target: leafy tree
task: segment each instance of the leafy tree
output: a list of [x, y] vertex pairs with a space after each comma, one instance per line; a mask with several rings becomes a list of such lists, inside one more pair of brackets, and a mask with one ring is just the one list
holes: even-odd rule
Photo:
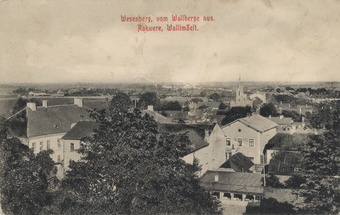
[[284, 188], [284, 185], [280, 182], [278, 177], [273, 174], [269, 174], [268, 178], [267, 176], [266, 179], [266, 186], [269, 186], [275, 188]]
[[192, 98], [191, 101], [195, 103], [202, 102], [203, 102], [203, 100], [199, 98]]
[[306, 183], [306, 179], [302, 176], [298, 174], [295, 174], [285, 181], [285, 186], [288, 188], [295, 189], [299, 189], [302, 184]]
[[339, 173], [340, 160], [338, 159], [340, 155], [339, 136], [337, 131], [330, 131], [320, 135], [314, 135], [310, 137], [310, 140], [307, 146], [303, 151], [303, 156], [304, 170], [299, 174], [300, 180], [306, 181], [300, 185], [299, 189], [298, 189], [293, 192], [304, 198], [304, 203], [300, 206], [300, 210], [306, 213], [313, 214], [338, 214], [340, 211], [340, 193], [339, 186], [340, 182]]
[[66, 199], [62, 205], [62, 213], [67, 214], [213, 214], [218, 212], [217, 205], [210, 196], [200, 185], [195, 173], [199, 169], [196, 161], [194, 165], [186, 164], [181, 158], [189, 152], [189, 138], [185, 135], [177, 135], [159, 132], [157, 123], [148, 115], [142, 116], [140, 110], [129, 111], [125, 108], [110, 107], [104, 115], [97, 117], [101, 125], [92, 138], [85, 139], [85, 147], [79, 151], [84, 154], [81, 160], [70, 165], [71, 170], [67, 174], [61, 187], [75, 194], [70, 198]]
[[227, 108], [227, 105], [222, 102], [221, 102], [218, 108], [219, 110], [223, 110]]
[[183, 109], [183, 111], [190, 111], [190, 108], [187, 106], [186, 105]]
[[268, 198], [268, 199], [265, 198], [261, 200], [260, 207], [254, 207], [248, 206], [246, 210], [246, 214], [296, 214], [296, 211], [294, 210], [294, 206], [286, 202], [282, 203], [278, 202], [276, 199], [272, 198]]
[[282, 115], [285, 117], [290, 117], [296, 122], [302, 121], [301, 120], [301, 115], [297, 112], [293, 110], [292, 111], [286, 110], [282, 110]]
[[271, 115], [271, 116], [275, 116], [278, 115], [277, 109], [276, 108], [274, 104], [272, 103], [266, 103], [268, 104], [263, 104], [261, 108], [260, 109], [260, 115], [265, 116], [263, 117], [267, 117]]
[[138, 103], [137, 106], [143, 109], [146, 109], [148, 105], [153, 105], [156, 111], [157, 110], [160, 108], [161, 104], [160, 99], [158, 97], [156, 93], [152, 92], [147, 92], [142, 94]]
[[0, 150], [1, 160], [1, 202], [2, 210], [7, 214], [36, 214], [43, 213], [45, 207], [51, 204], [51, 196], [48, 190], [48, 183], [47, 178], [53, 169], [54, 163], [50, 157], [51, 151], [43, 151], [36, 155], [25, 145], [21, 143], [19, 139], [15, 138], [9, 138], [7, 134], [7, 129], [5, 124], [1, 122]]
[[217, 93], [214, 93], [210, 95], [209, 98], [210, 99], [211, 99], [215, 101], [216, 101], [222, 97]]
[[340, 130], [340, 122], [339, 118], [340, 114], [340, 102], [338, 101], [337, 101], [325, 104], [321, 104], [316, 107], [316, 111], [315, 111], [311, 114], [306, 115], [306, 118], [313, 128], [324, 128], [329, 130], [331, 129], [335, 131], [336, 131]]
[[182, 109], [182, 107], [178, 101], [171, 101], [167, 103], [162, 105], [161, 110], [168, 111], [181, 111]]
[[199, 106], [199, 107], [197, 108], [201, 110], [206, 109], [210, 107], [208, 106], [204, 104], [204, 105]]
[[230, 110], [226, 112], [225, 117], [222, 119], [221, 124], [224, 125], [225, 125], [236, 120], [240, 118], [246, 117], [249, 114], [251, 114], [251, 107], [247, 106], [245, 107], [234, 107], [230, 109]]
[[124, 93], [120, 92], [118, 93], [117, 93], [115, 97], [111, 101], [110, 107], [110, 111], [114, 111], [124, 109], [124, 110], [128, 110], [131, 106], [131, 101], [128, 95]]

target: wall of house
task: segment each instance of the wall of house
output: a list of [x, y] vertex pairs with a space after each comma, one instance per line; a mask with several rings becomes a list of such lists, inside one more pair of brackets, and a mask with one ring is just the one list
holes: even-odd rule
[[195, 158], [199, 161], [199, 165], [201, 165], [201, 170], [199, 174], [197, 175], [201, 176], [208, 170], [216, 170], [226, 161], [225, 150], [225, 140], [223, 131], [221, 130], [219, 126], [215, 126], [215, 127], [210, 135], [207, 139], [207, 141], [209, 145], [194, 152], [189, 154], [182, 158], [182, 159], [188, 163], [192, 164]]
[[[50, 156], [54, 162], [62, 162], [63, 156], [63, 142], [61, 138], [66, 134], [64, 133], [58, 133], [60, 134], [55, 134], [40, 136], [28, 138], [27, 141], [22, 143], [28, 144], [29, 148], [33, 149], [33, 145], [35, 145], [34, 148], [34, 153], [37, 154], [42, 151], [48, 149], [48, 144], [51, 150], [53, 150], [53, 154], [50, 155]], [[60, 180], [63, 176], [63, 173], [62, 169], [58, 168], [57, 175], [57, 176]]]
[[271, 129], [267, 131], [262, 133], [261, 136], [261, 150], [262, 152], [265, 146], [271, 138], [272, 138], [277, 134], [277, 130], [278, 129], [275, 128]]
[[[40, 152], [40, 151], [47, 150], [48, 148], [48, 141], [49, 143], [50, 149], [52, 149], [54, 153], [52, 155], [51, 153], [51, 158], [56, 162], [58, 162], [62, 160], [63, 152], [63, 145], [62, 140], [61, 138], [66, 134], [64, 133], [60, 133], [58, 134], [46, 135], [42, 136], [32, 137], [28, 139], [28, 144], [29, 148], [33, 148], [34, 142], [35, 144], [35, 148], [34, 153], [36, 154]], [[60, 158], [60, 160], [57, 159]], [[42, 146], [41, 144], [42, 142]]]
[[208, 148], [209, 146], [210, 161], [207, 170], [215, 170], [219, 168], [226, 160], [226, 153], [225, 149], [226, 145], [225, 135], [220, 126], [216, 125], [215, 126], [208, 138], [207, 141], [209, 144]]
[[[69, 169], [68, 167], [71, 160], [76, 161], [78, 161], [81, 157], [81, 156], [77, 151], [80, 147], [80, 140], [63, 140], [62, 138], [65, 134], [66, 133], [61, 133], [59, 134], [49, 135], [34, 137], [29, 139], [26, 143], [31, 148], [33, 148], [33, 144], [35, 143], [35, 148], [34, 153], [36, 154], [43, 150], [47, 150], [47, 144], [49, 140], [50, 145], [50, 149], [52, 149], [54, 153], [50, 155], [52, 156], [51, 157], [54, 162], [62, 164], [63, 168], [64, 166], [64, 171], [62, 168], [58, 168], [57, 176], [60, 178], [64, 178], [64, 173]], [[71, 150], [71, 143], [74, 143], [74, 150]], [[40, 143], [42, 143], [42, 149], [40, 144]]]
[[[261, 138], [261, 134], [253, 129], [247, 126], [242, 123], [237, 121], [227, 126], [222, 128], [223, 132], [225, 133], [226, 137], [225, 139], [230, 138], [230, 144], [228, 147], [226, 144], [226, 150], [227, 152], [231, 152], [232, 155], [237, 153], [239, 152], [243, 154], [248, 157], [250, 157], [255, 164], [260, 164], [261, 162], [261, 153], [262, 155], [261, 146], [262, 145]], [[242, 146], [240, 146], [238, 140], [242, 138]], [[250, 143], [249, 139], [254, 140], [253, 145], [253, 147]]]
[[[81, 142], [80, 140], [63, 140], [64, 144], [64, 157], [63, 157], [65, 173], [68, 169], [69, 171], [69, 165], [71, 161], [77, 161], [81, 158], [81, 154], [80, 154], [76, 151], [80, 148]], [[74, 148], [72, 150], [71, 147], [72, 142], [74, 144]]]

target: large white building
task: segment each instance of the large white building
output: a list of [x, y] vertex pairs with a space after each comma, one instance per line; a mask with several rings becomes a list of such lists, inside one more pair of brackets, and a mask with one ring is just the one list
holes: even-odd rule
[[27, 121], [27, 128], [26, 136], [20, 138], [23, 143], [28, 145], [32, 149], [34, 153], [38, 153], [44, 150], [52, 149], [54, 153], [50, 156], [56, 162], [58, 169], [57, 178], [63, 178], [63, 165], [65, 154], [69, 152], [65, 149], [65, 145], [61, 138], [71, 129], [71, 126], [80, 121], [85, 121], [90, 119], [87, 109], [83, 105], [82, 98], [74, 98], [74, 104], [48, 106], [46, 100], [43, 100], [43, 105], [37, 107], [35, 103], [27, 103], [26, 113]]
[[225, 152], [228, 157], [239, 152], [248, 157], [256, 164], [264, 164], [265, 162], [263, 152], [265, 146], [271, 138], [275, 136], [277, 132], [277, 124], [266, 118], [260, 115], [256, 114], [251, 116], [245, 117], [234, 121], [224, 126], [222, 126], [221, 130], [223, 133], [225, 140]]

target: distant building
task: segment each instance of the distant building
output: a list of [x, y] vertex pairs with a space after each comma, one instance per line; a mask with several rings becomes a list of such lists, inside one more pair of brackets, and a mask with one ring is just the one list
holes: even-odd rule
[[296, 129], [295, 125], [293, 125], [294, 121], [291, 117], [285, 117], [282, 115], [278, 116], [280, 117], [275, 117], [269, 116], [268, 119], [278, 124], [277, 131], [279, 133], [293, 133], [297, 130]]
[[50, 95], [43, 92], [35, 92], [31, 91], [31, 93], [30, 91], [28, 95], [31, 96], [37, 97], [38, 96], [48, 96]]
[[148, 105], [147, 109], [142, 111], [142, 116], [146, 115], [144, 114], [148, 114], [148, 115], [153, 117], [156, 122], [160, 124], [172, 124], [174, 123], [171, 118], [166, 117], [162, 115], [156, 111], [154, 111], [153, 105]]
[[243, 107], [248, 106], [252, 107], [252, 101], [249, 99], [248, 98], [247, 94], [244, 94], [243, 85], [242, 87], [241, 80], [239, 79], [238, 89], [237, 87], [236, 92], [236, 96], [235, 101], [231, 101], [230, 103], [230, 107]]

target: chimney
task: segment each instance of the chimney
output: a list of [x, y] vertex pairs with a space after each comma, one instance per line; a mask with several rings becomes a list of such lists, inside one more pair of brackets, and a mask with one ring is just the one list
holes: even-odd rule
[[152, 111], [154, 111], [153, 106], [154, 105], [148, 105], [147, 110]]
[[280, 119], [283, 119], [284, 116], [282, 115], [280, 115]]
[[74, 98], [74, 104], [80, 106], [78, 107], [83, 107], [83, 105], [82, 98]]
[[47, 108], [47, 100], [43, 100], [42, 102], [42, 106], [45, 108]]
[[218, 182], [219, 180], [219, 176], [217, 175], [216, 174], [214, 178], [215, 182]]
[[302, 117], [302, 123], [306, 122], [305, 121], [305, 117], [303, 115]]
[[207, 142], [209, 135], [209, 130], [207, 129], [205, 129], [205, 132], [204, 141]]
[[34, 102], [28, 102], [27, 105], [27, 107], [31, 109], [32, 111], [36, 111], [36, 103]]

